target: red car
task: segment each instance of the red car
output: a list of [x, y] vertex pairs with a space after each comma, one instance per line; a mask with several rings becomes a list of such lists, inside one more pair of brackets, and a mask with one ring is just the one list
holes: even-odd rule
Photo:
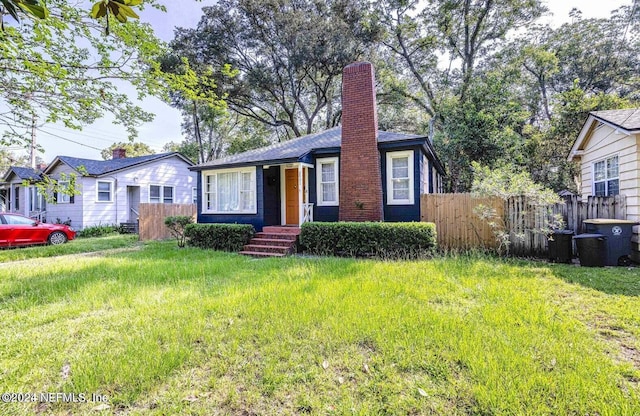
[[46, 244], [59, 245], [75, 238], [76, 232], [71, 227], [61, 224], [53, 224], [43, 223], [28, 217], [12, 213], [0, 213], [0, 247], [12, 247], [39, 244]]

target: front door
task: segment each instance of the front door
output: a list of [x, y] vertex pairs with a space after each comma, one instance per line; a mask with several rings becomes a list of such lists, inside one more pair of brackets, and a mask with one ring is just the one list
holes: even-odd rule
[[285, 183], [286, 217], [286, 225], [299, 225], [299, 203], [298, 180], [298, 169], [285, 169]]
[[127, 186], [128, 202], [128, 213], [127, 217], [129, 222], [137, 222], [139, 215], [140, 193], [140, 186]]

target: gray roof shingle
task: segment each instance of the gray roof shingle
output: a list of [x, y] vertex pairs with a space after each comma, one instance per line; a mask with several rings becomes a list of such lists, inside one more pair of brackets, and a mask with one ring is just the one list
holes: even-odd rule
[[11, 166], [4, 176], [6, 181], [11, 173], [15, 174], [19, 179], [24, 180], [40, 180], [42, 172], [39, 170], [33, 169], [29, 167], [19, 167]]
[[596, 111], [589, 113], [598, 119], [605, 121], [628, 131], [633, 131], [640, 130], [640, 107], [635, 109], [628, 109], [610, 110]]
[[[249, 164], [259, 162], [275, 162], [296, 160], [315, 150], [336, 148], [334, 149], [339, 149], [341, 145], [341, 127], [336, 127], [317, 133], [304, 136], [287, 141], [256, 149], [197, 165], [194, 168], [198, 169], [238, 164]], [[416, 135], [379, 131], [378, 138], [378, 143], [385, 143], [405, 141], [424, 138], [427, 136], [421, 135]]]
[[174, 154], [179, 155], [175, 152], [165, 153], [135, 157], [128, 157], [119, 159], [105, 160], [104, 161], [71, 157], [67, 156], [58, 156], [58, 159], [68, 165], [72, 168], [79, 171], [86, 170], [86, 174], [90, 176], [99, 176], [123, 169], [131, 167], [156, 160], [161, 159]]

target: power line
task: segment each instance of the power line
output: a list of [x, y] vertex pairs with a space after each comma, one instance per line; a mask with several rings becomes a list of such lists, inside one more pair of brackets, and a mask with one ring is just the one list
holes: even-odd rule
[[[47, 126], [47, 129], [63, 132], [68, 134], [72, 134], [89, 138], [103, 141], [108, 142], [112, 142], [115, 140], [121, 140], [121, 137], [111, 136], [105, 135], [102, 137], [95, 136], [85, 133], [84, 130], [80, 131], [66, 129], [53, 127], [51, 126]], [[106, 137], [112, 137], [110, 139]]]
[[42, 129], [39, 130], [39, 131], [46, 134], [75, 144], [89, 148], [100, 151], [104, 150], [93, 146], [92, 146], [76, 141], [60, 136]]

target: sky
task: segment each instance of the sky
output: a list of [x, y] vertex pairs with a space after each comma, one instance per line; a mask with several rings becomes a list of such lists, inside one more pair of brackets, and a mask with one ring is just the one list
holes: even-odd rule
[[[101, 160], [100, 151], [114, 143], [127, 141], [127, 134], [121, 126], [112, 124], [111, 119], [106, 117], [86, 127], [81, 131], [71, 130], [59, 125], [43, 125], [37, 133], [37, 141], [45, 150], [38, 155], [47, 163], [51, 162], [56, 156], [61, 155]], [[213, 5], [216, 0], [159, 0], [168, 8], [168, 14], [149, 8], [144, 10], [140, 15], [141, 21], [151, 25], [160, 39], [167, 42], [173, 38], [174, 27], [195, 27], [200, 19], [202, 7]], [[165, 144], [171, 141], [180, 142], [182, 138], [180, 113], [165, 103], [155, 98], [146, 98], [141, 104], [143, 108], [156, 114], [154, 121], [140, 125], [137, 141], [147, 144], [156, 152], [160, 152]], [[555, 27], [568, 20], [571, 9], [575, 7], [582, 11], [583, 18], [608, 17], [611, 11], [623, 5], [630, 5], [633, 0], [609, 0], [605, 2], [597, 0], [549, 0], [545, 2], [553, 15], [542, 19], [540, 23], [548, 23]]]

